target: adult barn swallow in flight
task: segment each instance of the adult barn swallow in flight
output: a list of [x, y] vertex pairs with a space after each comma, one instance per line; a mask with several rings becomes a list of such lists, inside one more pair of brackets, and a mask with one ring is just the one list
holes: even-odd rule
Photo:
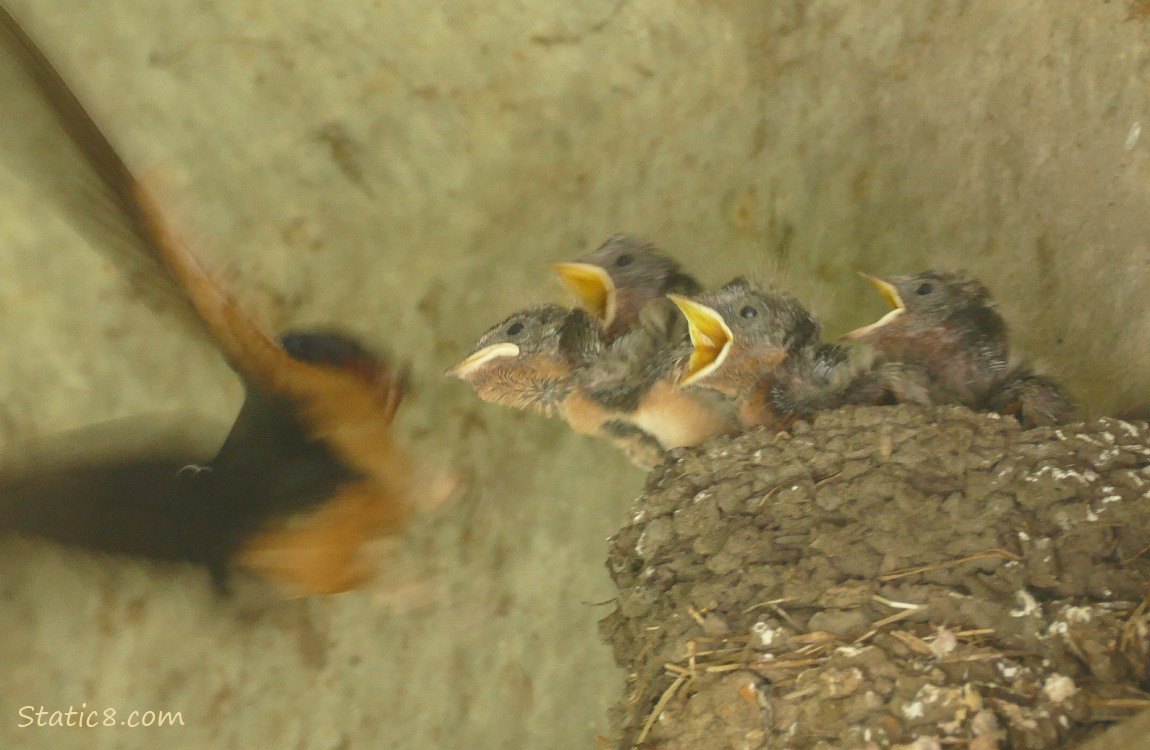
[[624, 234], [618, 234], [610, 238], [595, 251], [574, 261], [553, 263], [552, 268], [578, 301], [602, 326], [604, 339], [608, 342], [642, 325], [664, 331], [669, 338], [682, 330], [674, 324], [680, 319], [666, 299], [666, 294], [694, 295], [703, 289], [694, 278], [684, 272], [678, 262], [658, 250], [652, 243]]
[[1075, 407], [1055, 381], [1010, 363], [1008, 327], [996, 309], [984, 284], [962, 273], [929, 270], [918, 274], [884, 279], [864, 274], [893, 308], [876, 322], [845, 334], [846, 339], [868, 343], [887, 359], [920, 365], [929, 374], [936, 400], [956, 400], [975, 410], [988, 410], [1016, 416], [1026, 427], [1063, 423], [1071, 418]]
[[233, 568], [247, 568], [296, 595], [333, 594], [363, 585], [375, 575], [370, 543], [398, 531], [417, 509], [439, 505], [454, 488], [454, 481], [427, 471], [397, 447], [389, 428], [404, 391], [405, 375], [346, 335], [323, 331], [294, 331], [275, 340], [267, 335], [193, 255], [167, 221], [148, 188], [137, 179], [41, 51], [7, 10], [0, 6], [0, 37], [19, 59], [117, 207], [141, 256], [149, 257], [169, 274], [224, 357], [245, 383], [245, 402], [222, 448], [209, 458], [156, 447], [117, 450], [93, 460], [61, 456], [57, 467], [33, 461], [32, 470], [0, 476], [0, 528], [100, 551], [205, 565], [221, 587]]
[[687, 320], [693, 349], [678, 378], [680, 388], [714, 389], [735, 402], [743, 428], [765, 426], [786, 430], [797, 416], [848, 404], [881, 403], [885, 391], [882, 378], [853, 362], [848, 349], [821, 341], [821, 326], [798, 301], [786, 294], [761, 289], [740, 277], [715, 290], [692, 298], [670, 295]]

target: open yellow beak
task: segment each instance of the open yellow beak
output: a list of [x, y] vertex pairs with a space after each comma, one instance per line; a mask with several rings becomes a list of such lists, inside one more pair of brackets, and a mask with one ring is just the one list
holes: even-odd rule
[[458, 364], [445, 371], [445, 376], [458, 378], [466, 380], [470, 375], [487, 363], [497, 358], [504, 357], [514, 357], [519, 355], [520, 351], [519, 347], [515, 344], [507, 342], [503, 342], [490, 345], [472, 354]]
[[592, 264], [576, 262], [552, 263], [552, 268], [564, 284], [576, 297], [581, 305], [591, 312], [605, 328], [612, 323], [616, 313], [616, 287], [609, 274], [602, 268]]
[[703, 379], [720, 367], [727, 355], [734, 338], [732, 333], [721, 315], [711, 308], [676, 294], [668, 294], [668, 298], [677, 306], [687, 319], [690, 337], [694, 348], [686, 372], [678, 381], [678, 385], [685, 386]]
[[906, 312], [906, 307], [895, 286], [886, 280], [862, 272], [858, 273], [871, 282], [893, 309], [874, 323], [864, 326], [843, 334], [842, 338], [848, 340], [858, 340], [864, 338], [873, 331], [892, 322]]

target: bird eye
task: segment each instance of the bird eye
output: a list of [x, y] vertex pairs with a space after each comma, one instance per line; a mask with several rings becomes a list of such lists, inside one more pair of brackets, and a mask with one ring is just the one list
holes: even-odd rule
[[520, 322], [516, 322], [509, 326], [506, 331], [507, 335], [512, 336], [516, 336], [522, 332], [524, 328], [523, 324]]
[[933, 290], [933, 285], [928, 282], [924, 282], [917, 287], [916, 292], [917, 296], [924, 296], [930, 294]]
[[754, 307], [749, 305], [744, 307], [740, 310], [739, 315], [744, 318], [748, 319], [756, 317], [759, 311]]
[[629, 254], [623, 254], [618, 257], [616, 261], [616, 267], [624, 267], [630, 265], [633, 261], [633, 257]]

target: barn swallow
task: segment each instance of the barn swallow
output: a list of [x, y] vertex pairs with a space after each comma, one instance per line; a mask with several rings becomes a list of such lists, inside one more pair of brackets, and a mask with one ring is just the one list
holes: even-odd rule
[[532, 411], [547, 416], [557, 416], [573, 390], [572, 370], [582, 356], [574, 348], [562, 344], [564, 328], [571, 324], [572, 311], [556, 305], [546, 304], [515, 313], [486, 331], [463, 360], [446, 371], [445, 375], [458, 378], [470, 384], [482, 400], [517, 409]]
[[679, 387], [712, 389], [735, 401], [743, 428], [765, 426], [786, 430], [797, 416], [852, 403], [880, 403], [884, 393], [882, 380], [856, 363], [848, 349], [821, 341], [821, 327], [805, 307], [787, 294], [761, 289], [740, 277], [715, 290], [692, 298], [670, 295], [688, 322], [692, 349], [678, 376]]
[[932, 271], [884, 279], [864, 274], [893, 308], [876, 322], [844, 334], [845, 339], [868, 343], [889, 360], [923, 366], [932, 381], [933, 399], [955, 400], [975, 410], [990, 410], [1014, 415], [1026, 426], [1058, 423], [1070, 418], [1074, 409], [1067, 395], [1054, 381], [1011, 364], [1007, 328], [984, 285], [963, 273]]
[[622, 449], [637, 466], [649, 469], [660, 460], [665, 449], [696, 444], [714, 435], [732, 430], [734, 422], [725, 403], [715, 407], [694, 394], [684, 394], [673, 387], [673, 382], [652, 362], [669, 361], [669, 357], [647, 359], [648, 346], [633, 346], [637, 331], [607, 343], [597, 322], [581, 309], [569, 310], [553, 305], [542, 305], [514, 314], [484, 334], [465, 359], [445, 373], [470, 383], [482, 400], [561, 418], [577, 433], [605, 439]]
[[395, 445], [390, 426], [404, 391], [405, 375], [347, 335], [325, 331], [294, 331], [277, 340], [267, 335], [199, 261], [168, 222], [150, 190], [133, 173], [36, 45], [9, 13], [0, 6], [0, 25], [61, 123], [119, 209], [118, 219], [137, 240], [135, 251], [169, 275], [207, 333], [245, 384], [245, 401], [227, 439], [215, 456], [186, 455], [156, 447], [117, 451], [93, 461], [62, 456], [56, 469], [39, 462], [34, 471], [0, 479], [0, 527], [94, 550], [204, 565], [222, 589], [232, 569], [248, 569], [297, 596], [336, 593], [366, 584], [376, 573], [369, 547], [377, 540], [397, 532], [419, 508], [437, 506], [454, 490], [454, 480], [427, 470]]
[[614, 419], [611, 410], [599, 404], [580, 387], [575, 374], [599, 355], [603, 344], [599, 327], [584, 311], [545, 304], [514, 313], [484, 333], [461, 362], [447, 370], [445, 375], [466, 381], [483, 401], [563, 419], [577, 433], [608, 440], [621, 449], [638, 466], [649, 469], [661, 456], [662, 449], [655, 439], [641, 430]]
[[1005, 323], [993, 306], [987, 289], [979, 282], [959, 274], [928, 271], [922, 274], [884, 279], [866, 275], [892, 307], [891, 311], [874, 323], [844, 334], [844, 339], [867, 342], [890, 360], [921, 363], [941, 385], [965, 403], [981, 403], [1008, 368], [1007, 329]]
[[677, 387], [677, 377], [688, 341], [665, 340], [662, 334], [641, 327], [613, 340], [575, 371], [575, 380], [580, 392], [599, 408], [608, 409], [615, 421], [630, 425], [653, 437], [664, 450], [697, 445], [714, 436], [738, 431], [738, 420], [732, 402], [718, 393], [705, 390], [686, 391]]
[[600, 324], [606, 341], [610, 341], [642, 325], [667, 332], [668, 338], [679, 334], [681, 327], [676, 325], [681, 319], [666, 299], [667, 294], [693, 295], [702, 290], [700, 283], [682, 270], [680, 264], [646, 241], [629, 235], [619, 234], [610, 238], [595, 251], [574, 261], [553, 263], [552, 268], [578, 301]]

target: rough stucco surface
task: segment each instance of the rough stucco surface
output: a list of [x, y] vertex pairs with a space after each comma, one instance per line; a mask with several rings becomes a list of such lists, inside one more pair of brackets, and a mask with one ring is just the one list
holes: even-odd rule
[[[204, 256], [271, 325], [339, 324], [412, 360], [418, 391], [405, 407], [400, 429], [423, 455], [468, 474], [472, 488], [456, 505], [412, 530], [397, 576], [423, 585], [397, 604], [381, 590], [314, 602], [274, 603], [256, 591], [221, 604], [198, 576], [85, 558], [32, 544], [1, 545], [0, 744], [6, 747], [589, 747], [623, 684], [593, 626], [604, 610], [585, 604], [610, 597], [605, 538], [620, 526], [643, 478], [611, 450], [565, 433], [559, 425], [490, 407], [440, 375], [487, 326], [519, 306], [560, 296], [544, 262], [576, 255], [619, 229], [644, 234], [678, 255], [709, 284], [742, 272], [781, 279], [825, 317], [832, 334], [874, 318], [883, 304], [853, 273], [965, 266], [991, 285], [1024, 350], [1066, 381], [1092, 413], [1150, 402], [1148, 365], [1150, 134], [1150, 7], [1145, 3], [752, 1], [446, 2], [337, 0], [323, 5], [207, 0], [173, 5], [134, 0], [100, 3], [11, 1], [135, 162], [161, 175], [172, 208]], [[207, 345], [185, 336], [179, 322], [144, 306], [109, 262], [89, 249], [45, 190], [0, 155], [0, 428], [6, 441], [33, 437], [119, 416], [178, 410], [201, 413], [222, 429], [239, 404], [239, 385]], [[169, 729], [19, 729], [19, 707], [81, 704], [102, 708], [181, 710], [186, 726]]]

